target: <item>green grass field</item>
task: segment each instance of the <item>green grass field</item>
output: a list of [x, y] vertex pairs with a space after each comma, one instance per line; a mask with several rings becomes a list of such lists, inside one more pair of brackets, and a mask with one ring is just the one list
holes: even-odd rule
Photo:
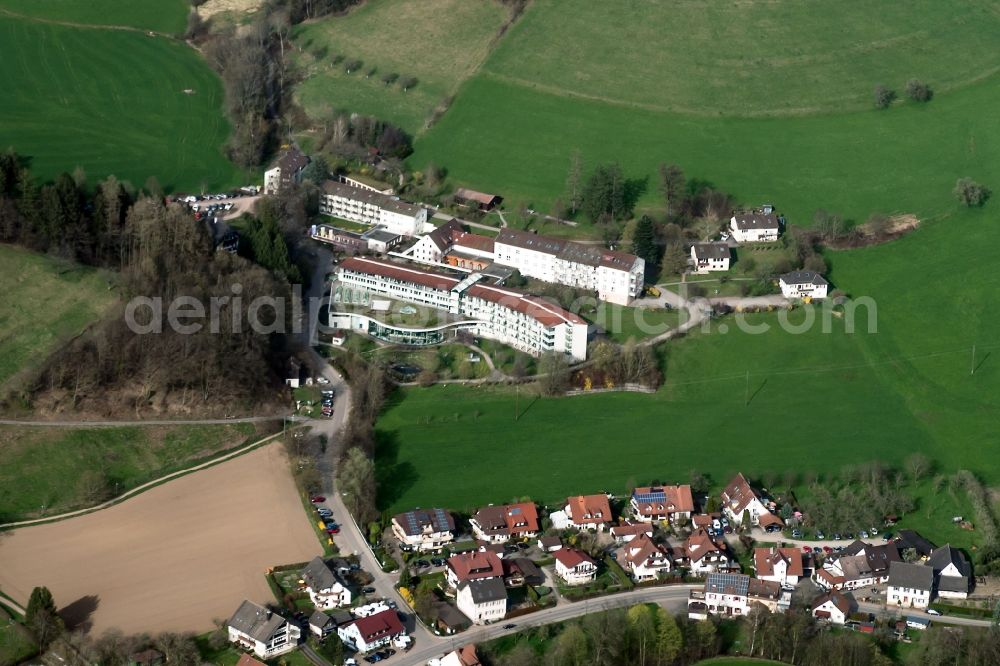
[[117, 297], [117, 292], [110, 289], [108, 281], [99, 272], [17, 248], [0, 245], [0, 291], [4, 296], [0, 301], [0, 386], [21, 370], [43, 362], [59, 343], [79, 333], [98, 319]]
[[9, 616], [4, 610], [0, 608], [0, 666], [12, 666], [33, 655], [37, 651], [24, 626], [17, 624], [8, 623]]
[[[958, 215], [927, 225], [897, 242], [862, 250], [829, 254], [834, 284], [856, 297], [869, 296], [877, 303], [877, 333], [866, 332], [866, 310], [860, 309], [855, 333], [846, 333], [844, 319], [831, 317], [827, 334], [820, 323], [799, 335], [781, 330], [779, 313], [745, 316], [746, 325], [768, 324], [771, 330], [756, 335], [740, 332], [733, 317], [714, 322], [711, 332], [697, 332], [664, 347], [666, 384], [654, 395], [620, 393], [534, 400], [521, 391], [519, 420], [514, 420], [517, 398], [510, 389], [439, 387], [406, 390], [395, 397], [378, 423], [381, 502], [387, 509], [439, 505], [460, 509], [526, 495], [547, 503], [568, 494], [623, 489], [628, 479], [685, 480], [692, 468], [710, 473], [718, 484], [740, 469], [750, 475], [791, 470], [833, 473], [845, 465], [877, 460], [896, 464], [915, 451], [924, 452], [947, 473], [963, 467], [974, 471], [990, 484], [1000, 484], [1000, 457], [992, 423], [1000, 407], [1000, 346], [995, 342], [1000, 315], [990, 299], [1000, 286], [987, 251], [1000, 234], [996, 221], [986, 211]], [[798, 310], [788, 320], [799, 324], [806, 314]], [[939, 511], [921, 520], [937, 525]], [[977, 345], [975, 366], [970, 352]]]
[[[298, 27], [295, 34], [297, 64], [308, 74], [297, 90], [297, 98], [311, 117], [318, 120], [327, 119], [337, 110], [369, 114], [391, 122], [413, 133], [419, 131], [436, 106], [476, 69], [488, 53], [490, 43], [507, 16], [507, 10], [495, 0], [370, 0], [344, 16], [337, 16]], [[404, 92], [398, 82], [387, 86], [381, 79], [387, 72], [418, 79], [416, 87]], [[343, 64], [356, 59], [364, 62], [360, 70], [347, 74]], [[332, 61], [339, 54], [345, 61], [335, 65]], [[378, 71], [367, 79], [366, 74], [374, 66]]]
[[111, 25], [176, 34], [183, 33], [190, 4], [180, 0], [0, 0], [0, 12], [5, 11], [22, 16], [50, 21], [88, 25]]
[[80, 478], [86, 472], [102, 472], [112, 493], [124, 491], [243, 443], [255, 430], [249, 423], [216, 426], [158, 426], [85, 429], [37, 428], [0, 426], [0, 457], [4, 462], [0, 469], [0, 522], [61, 513], [90, 505], [81, 495]]
[[[1000, 17], [991, 3], [920, 0], [903, 4], [854, 0], [819, 7], [785, 0], [763, 3], [628, 1], [628, 7], [568, 0], [534, 1], [461, 91], [449, 113], [418, 140], [411, 163], [418, 169], [431, 161], [448, 168], [452, 181], [504, 195], [510, 205], [523, 202], [545, 211], [556, 197], [563, 197], [570, 157], [578, 149], [586, 167], [618, 160], [629, 177], [648, 182], [640, 207], [660, 207], [656, 170], [663, 161], [679, 163], [690, 177], [708, 182], [748, 204], [774, 201], [793, 223], [809, 224], [816, 209], [825, 208], [862, 222], [871, 212], [904, 212], [927, 218], [954, 208], [950, 190], [958, 177], [969, 176], [1000, 185], [1000, 122], [986, 110], [1000, 103], [1000, 55], [992, 45]], [[925, 105], [903, 100], [883, 113], [872, 108], [873, 86], [883, 82], [903, 94], [906, 80], [919, 76], [935, 89], [935, 99]], [[969, 52], [952, 48], [956, 40], [969, 45]]]
[[[165, 37], [151, 37], [140, 31], [75, 27], [0, 15], [0, 59], [6, 64], [0, 71], [0, 118], [0, 146], [11, 146], [28, 159], [35, 177], [46, 180], [81, 165], [92, 182], [113, 174], [140, 187], [153, 175], [166, 190], [213, 189], [243, 181], [244, 176], [224, 157], [221, 147], [231, 131], [222, 111], [222, 84], [198, 54], [184, 43]], [[141, 16], [139, 11], [125, 13], [121, 19], [125, 22]], [[104, 20], [118, 20], [114, 14]]]

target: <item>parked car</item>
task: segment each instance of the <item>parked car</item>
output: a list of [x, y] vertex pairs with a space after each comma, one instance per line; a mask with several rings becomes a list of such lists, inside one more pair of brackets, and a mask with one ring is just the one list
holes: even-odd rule
[[822, 551], [826, 554], [830, 554], [830, 553], [834, 552], [832, 547], [828, 546], [824, 546]]
[[331, 527], [328, 527], [326, 530], [327, 533], [331, 535], [339, 534], [341, 530], [339, 526], [335, 526]]
[[766, 527], [765, 530], [768, 533], [780, 532], [782, 528], [779, 525], [775, 524], [771, 524]]
[[332, 512], [327, 509], [321, 508], [316, 512], [322, 517], [332, 517]]
[[820, 554], [823, 553], [823, 549], [821, 547], [817, 546], [812, 548], [812, 552], [816, 554]]
[[350, 571], [357, 571], [361, 569], [360, 565], [356, 563], [351, 563], [349, 567]]
[[936, 610], [937, 609], [929, 608], [925, 610], [928, 615], [937, 616], [942, 616], [941, 612]]
[[432, 558], [430, 563], [434, 566], [444, 566], [446, 562], [447, 561], [443, 558], [438, 557], [436, 558]]
[[313, 496], [310, 501], [313, 503], [322, 503], [326, 501], [326, 497], [324, 496], [316, 495], [318, 496]]
[[894, 535], [890, 532], [886, 532], [883, 536], [883, 541], [888, 541], [892, 540], [893, 536]]
[[802, 546], [802, 551], [803, 553], [808, 555], [812, 553], [812, 551], [811, 547], [807, 546]]
[[859, 538], [864, 539], [868, 538], [868, 534], [866, 530], [863, 530], [859, 532]]
[[513, 623], [503, 624], [502, 628], [507, 630], [515, 628], [517, 625]]
[[826, 538], [824, 533], [820, 531], [816, 531], [816, 538], [819, 540], [823, 540]]
[[872, 526], [868, 531], [873, 536], [878, 535], [879, 531], [876, 527]]
[[367, 587], [362, 588], [361, 592], [366, 595], [374, 594], [376, 591], [374, 587], [369, 586]]
[[834, 533], [832, 537], [835, 540], [841, 540], [842, 536], [838, 533]]
[[792, 534], [792, 537], [797, 539], [802, 537], [802, 533], [799, 529], [794, 529], [791, 534]]
[[385, 648], [383, 652], [384, 652], [387, 657], [390, 657], [396, 654], [396, 650], [392, 648]]

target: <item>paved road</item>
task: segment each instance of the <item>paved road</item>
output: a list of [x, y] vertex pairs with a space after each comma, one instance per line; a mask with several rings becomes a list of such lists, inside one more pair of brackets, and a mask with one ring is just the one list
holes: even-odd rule
[[386, 666], [421, 666], [430, 659], [468, 643], [487, 641], [528, 628], [567, 620], [587, 614], [620, 607], [646, 603], [657, 603], [674, 612], [684, 610], [690, 590], [702, 586], [686, 585], [677, 586], [645, 588], [591, 600], [572, 603], [567, 602], [509, 621], [517, 626], [513, 629], [502, 629], [502, 623], [484, 627], [475, 627], [454, 637], [443, 637], [433, 636], [433, 642], [422, 641], [408, 652], [391, 658]]
[[933, 623], [972, 627], [991, 627], [992, 621], [947, 615], [940, 616], [928, 614], [922, 610], [909, 608], [900, 608], [878, 604], [859, 602], [858, 607], [860, 611], [874, 613], [877, 617], [881, 612], [897, 613], [903, 616], [915, 616], [927, 619]]
[[286, 414], [285, 415], [261, 416], [215, 419], [158, 419], [107, 421], [78, 420], [68, 421], [44, 421], [32, 420], [0, 419], [0, 425], [9, 425], [39, 427], [111, 427], [165, 425], [221, 425], [237, 423], [271, 422], [284, 419], [297, 420], [292, 415]]

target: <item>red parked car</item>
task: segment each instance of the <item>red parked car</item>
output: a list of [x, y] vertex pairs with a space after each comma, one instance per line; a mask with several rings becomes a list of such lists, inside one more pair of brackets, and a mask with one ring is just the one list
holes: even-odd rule
[[323, 496], [313, 496], [310, 501], [313, 503], [322, 503], [326, 501], [326, 498]]

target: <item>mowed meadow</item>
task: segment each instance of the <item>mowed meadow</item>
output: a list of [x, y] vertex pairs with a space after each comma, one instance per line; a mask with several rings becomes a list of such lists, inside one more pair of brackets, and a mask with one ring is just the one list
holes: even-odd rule
[[[867, 249], [827, 254], [835, 284], [856, 298], [867, 296], [876, 304], [875, 332], [867, 332], [867, 309], [859, 308], [853, 334], [843, 318], [833, 317], [827, 334], [819, 322], [798, 335], [782, 329], [778, 314], [748, 315], [748, 324], [770, 326], [764, 334], [738, 332], [731, 317], [715, 321], [710, 332], [696, 332], [661, 347], [666, 383], [655, 395], [620, 393], [561, 398], [538, 398], [506, 388], [463, 388], [447, 386], [399, 391], [377, 424], [381, 504], [391, 511], [438, 504], [460, 510], [525, 495], [549, 503], [569, 494], [602, 491], [622, 492], [629, 480], [685, 481], [693, 468], [710, 474], [719, 484], [737, 470], [752, 475], [785, 472], [835, 474], [843, 466], [875, 461], [898, 464], [915, 451], [928, 455], [944, 473], [969, 468], [990, 484], [1000, 484], [1000, 445], [995, 436], [1000, 404], [1000, 351], [995, 332], [1000, 325], [1000, 311], [991, 303], [1000, 286], [988, 249], [1000, 239], [1000, 224], [983, 210], [930, 223], [899, 241]], [[789, 315], [791, 324], [804, 322], [802, 311]]]
[[[314, 122], [330, 121], [336, 111], [368, 114], [393, 123], [411, 133], [420, 131], [437, 106], [456, 89], [486, 58], [494, 38], [510, 12], [495, 0], [369, 0], [346, 14], [297, 26], [294, 33], [295, 51], [292, 57], [305, 76], [296, 91], [296, 98]], [[416, 85], [404, 91], [401, 82], [406, 77], [415, 78]], [[354, 60], [361, 63], [353, 72], [346, 72], [346, 65]], [[397, 76], [390, 83], [382, 78], [388, 74]]]
[[[921, 0], [905, 3], [851, 1], [818, 5], [787, 1], [752, 3], [638, 1], [612, 4], [565, 0], [533, 1], [458, 95], [448, 114], [418, 139], [411, 164], [418, 169], [431, 162], [447, 168], [452, 181], [504, 195], [512, 205], [522, 201], [543, 210], [564, 193], [571, 156], [578, 150], [587, 170], [602, 162], [619, 162], [628, 177], [647, 181], [641, 207], [658, 207], [657, 166], [662, 162], [678, 163], [691, 178], [707, 182], [746, 203], [774, 202], [794, 223], [809, 224], [816, 209], [824, 208], [861, 223], [874, 211], [935, 216], [953, 208], [951, 189], [960, 176], [1000, 184], [1000, 120], [990, 110], [1000, 103], [1000, 52], [994, 46], [1000, 18], [993, 3]], [[904, 98], [905, 83], [914, 76], [929, 83], [936, 95], [923, 105]], [[880, 83], [895, 89], [901, 98], [891, 109], [874, 109], [873, 88]]]
[[188, 5], [180, 0], [84, 3], [77, 0], [50, 0], [28, 3], [17, 0], [0, 0], [0, 86], [5, 92], [0, 98], [0, 146], [11, 147], [30, 160], [31, 171], [44, 180], [81, 166], [91, 181], [114, 175], [141, 187], [151, 175], [167, 190], [218, 188], [241, 182], [244, 176], [222, 153], [231, 128], [223, 115], [222, 84], [201, 57], [183, 42], [166, 35], [183, 31]]

